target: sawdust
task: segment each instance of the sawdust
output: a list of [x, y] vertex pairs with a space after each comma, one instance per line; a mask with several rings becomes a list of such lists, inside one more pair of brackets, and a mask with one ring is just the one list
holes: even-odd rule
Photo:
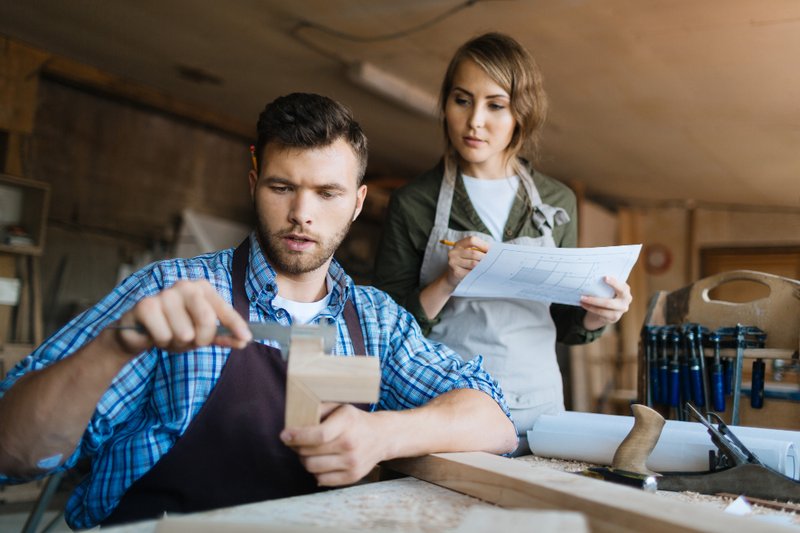
[[477, 499], [412, 478], [404, 478], [388, 482], [359, 485], [335, 491], [254, 504], [237, 507], [235, 512], [222, 510], [205, 513], [204, 518], [226, 522], [263, 523], [278, 526], [311, 526], [324, 527], [334, 524], [341, 529], [396, 531], [416, 533], [433, 533], [457, 527], [468, 509], [474, 506], [492, 506]]

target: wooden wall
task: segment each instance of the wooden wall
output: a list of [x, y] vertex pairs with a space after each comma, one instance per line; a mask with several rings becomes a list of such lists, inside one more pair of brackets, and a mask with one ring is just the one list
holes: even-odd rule
[[250, 224], [252, 211], [247, 180], [249, 167], [249, 140], [206, 127], [182, 118], [45, 77], [40, 83], [36, 121], [23, 158], [24, 174], [51, 184], [52, 199], [49, 217], [47, 245], [42, 260], [47, 330], [51, 331], [71, 315], [96, 301], [116, 285], [119, 265], [135, 260], [148, 251], [155, 251], [154, 260], [172, 239], [184, 208]]

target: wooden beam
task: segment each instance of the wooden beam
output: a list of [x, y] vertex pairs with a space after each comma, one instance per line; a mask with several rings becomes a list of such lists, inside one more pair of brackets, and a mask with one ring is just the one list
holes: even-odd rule
[[70, 59], [53, 55], [42, 66], [43, 74], [77, 85], [94, 89], [143, 105], [230, 133], [243, 138], [255, 138], [255, 125], [249, 125], [225, 115], [210, 110], [200, 105], [190, 103], [182, 99], [124, 77], [115, 75]]
[[736, 517], [718, 510], [669, 499], [628, 487], [539, 466], [531, 466], [519, 461], [481, 452], [435, 454], [417, 458], [393, 460], [383, 464], [388, 468], [504, 507], [564, 510], [581, 512], [585, 515], [593, 532], [624, 532], [673, 533], [677, 531], [727, 533], [746, 530], [750, 533], [762, 532], [795, 531], [791, 527], [761, 522], [745, 517]]
[[292, 337], [287, 374], [287, 388], [285, 421], [286, 427], [299, 427], [319, 424], [321, 402], [358, 403], [375, 403], [379, 400], [380, 372], [378, 357], [341, 357], [326, 355], [323, 350], [322, 338]]
[[50, 54], [4, 37], [0, 36], [0, 129], [27, 134], [32, 133], [37, 104], [38, 74], [40, 67]]

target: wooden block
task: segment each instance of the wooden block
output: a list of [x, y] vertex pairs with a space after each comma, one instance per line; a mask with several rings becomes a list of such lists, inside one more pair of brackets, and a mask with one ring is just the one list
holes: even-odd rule
[[287, 388], [285, 422], [287, 427], [300, 427], [318, 424], [320, 420], [321, 402], [364, 403], [376, 403], [379, 397], [380, 377], [379, 359], [375, 357], [337, 357], [324, 354], [322, 338], [292, 337], [287, 375]]
[[[666, 303], [667, 323], [678, 324], [685, 322], [697, 322], [711, 329], [727, 326], [734, 326], [738, 323], [758, 327], [767, 333], [766, 348], [797, 350], [800, 346], [800, 281], [765, 273], [743, 270], [737, 270], [717, 274], [700, 280], [686, 287], [670, 293]], [[761, 299], [743, 303], [734, 303], [709, 299], [709, 292], [729, 282], [742, 280], [759, 283], [769, 288], [769, 295]]]
[[389, 461], [383, 465], [406, 474], [505, 507], [565, 510], [581, 512], [585, 515], [593, 532], [624, 532], [673, 533], [677, 531], [727, 533], [746, 530], [750, 533], [773, 531], [793, 531], [793, 528], [730, 515], [721, 511], [661, 497], [628, 487], [543, 467], [533, 467], [522, 462], [481, 452], [430, 454], [424, 457]]

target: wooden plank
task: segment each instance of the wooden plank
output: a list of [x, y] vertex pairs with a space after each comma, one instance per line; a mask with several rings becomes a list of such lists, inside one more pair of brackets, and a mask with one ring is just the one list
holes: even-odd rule
[[388, 468], [505, 507], [565, 510], [581, 512], [587, 517], [591, 530], [601, 532], [627, 532], [672, 533], [676, 531], [729, 533], [746, 529], [750, 533], [774, 531], [796, 531], [791, 527], [756, 521], [745, 517], [732, 516], [723, 512], [667, 499], [635, 489], [543, 467], [530, 466], [521, 462], [481, 452], [435, 454], [417, 458], [393, 460], [385, 464]]
[[[559, 533], [565, 531], [573, 533], [582, 533], [588, 531], [585, 519], [579, 513], [500, 509], [496, 508], [475, 507], [467, 510], [460, 525], [451, 531], [455, 533], [483, 533], [487, 531], [523, 531], [529, 529], [533, 523], [537, 533]], [[165, 518], [158, 522], [155, 529], [156, 533], [215, 533], [223, 531], [231, 533], [268, 533], [272, 532], [291, 533], [348, 533], [366, 530], [363, 528], [340, 527], [335, 524], [319, 525], [296, 525], [257, 523], [238, 523], [234, 521], [208, 521], [196, 516]], [[387, 527], [368, 527], [374, 533], [397, 531], [394, 527], [389, 528], [387, 523]]]

